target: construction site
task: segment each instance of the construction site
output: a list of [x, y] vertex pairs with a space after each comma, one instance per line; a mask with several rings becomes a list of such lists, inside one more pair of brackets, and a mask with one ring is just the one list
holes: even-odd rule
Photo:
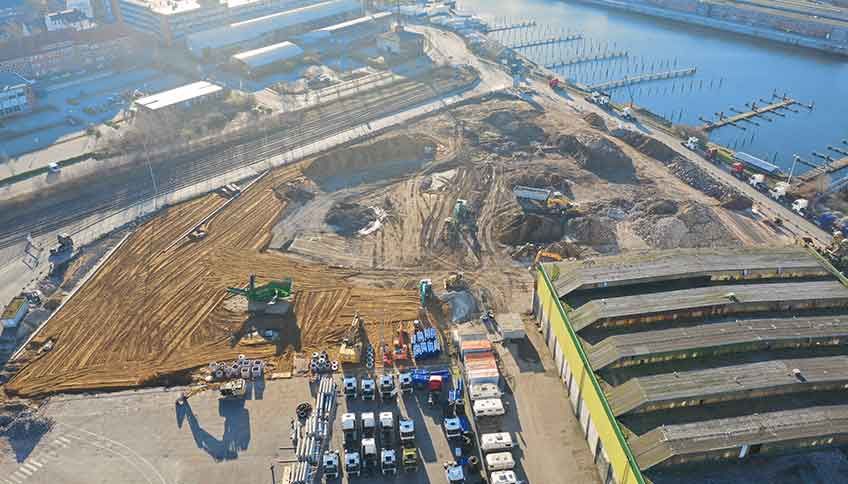
[[[845, 397], [846, 280], [818, 253], [799, 244], [804, 235], [764, 211], [742, 186], [714, 173], [686, 149], [536, 79], [523, 88], [500, 88], [446, 103], [446, 96], [492, 84], [506, 74], [497, 66], [468, 64], [459, 68], [438, 67], [434, 79], [404, 82], [399, 98], [414, 91], [422, 103], [435, 96], [444, 104], [372, 131], [370, 123], [416, 106], [390, 107], [374, 90], [342, 99], [304, 112], [300, 127], [281, 126], [272, 141], [252, 140], [267, 158], [337, 134], [354, 121], [368, 124], [367, 134], [261, 170], [185, 201], [168, 204], [79, 248], [64, 234], [54, 252], [53, 294], [44, 294], [44, 320], [4, 366], [2, 390], [7, 405], [47, 405], [78, 393], [135, 400], [153, 387], [180, 388], [176, 404], [179, 424], [190, 399], [212, 407], [205, 390], [219, 390], [222, 401], [245, 396], [244, 381], [276, 380], [273, 393], [316, 402], [298, 406], [299, 425], [292, 419], [292, 437], [317, 432], [305, 414], [332, 415], [338, 380], [353, 378], [353, 399], [341, 407], [367, 411], [369, 403], [353, 403], [360, 391], [374, 399], [374, 379], [420, 371], [428, 395], [398, 403], [396, 390], [381, 391], [381, 412], [399, 409], [429, 431], [445, 430], [448, 440], [507, 429], [524, 430], [536, 454], [529, 455], [525, 439], [515, 474], [536, 482], [552, 482], [562, 475], [548, 462], [563, 453], [579, 482], [664, 482], [668, 469], [845, 444]], [[33, 220], [96, 189], [101, 202], [148, 191], [132, 185], [161, 169], [168, 184], [183, 184], [181, 167], [214, 172], [219, 165], [198, 162], [191, 153], [127, 168], [115, 178], [76, 183], [67, 193], [1, 202]], [[461, 461], [444, 441], [424, 455], [425, 464], [450, 477], [450, 468], [479, 466], [483, 452]], [[192, 437], [217, 463], [239, 453], [207, 436], [189, 412]], [[441, 419], [458, 419], [465, 392], [474, 403], [474, 420], [460, 435], [451, 433]], [[451, 415], [418, 409], [419, 401], [442, 399], [442, 379]], [[473, 396], [483, 385], [469, 375], [485, 370], [490, 396], [484, 400]], [[248, 417], [242, 409], [225, 423], [225, 435]], [[298, 464], [292, 464], [282, 482], [295, 483]], [[512, 467], [490, 464], [482, 472], [492, 475]], [[313, 457], [292, 460], [320, 467]], [[549, 425], [559, 434], [541, 436]]]

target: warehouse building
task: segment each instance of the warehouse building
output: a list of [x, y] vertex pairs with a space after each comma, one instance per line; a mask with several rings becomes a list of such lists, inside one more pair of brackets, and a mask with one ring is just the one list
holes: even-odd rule
[[423, 55], [426, 43], [424, 35], [405, 30], [401, 25], [395, 25], [392, 29], [378, 36], [377, 41], [377, 47], [380, 52], [387, 55], [408, 59], [415, 58]]
[[209, 57], [224, 51], [231, 51], [240, 47], [258, 47], [264, 40], [281, 40], [346, 19], [360, 11], [362, 5], [356, 0], [332, 0], [320, 3], [231, 24], [221, 27], [191, 34], [186, 37], [186, 46], [191, 54], [199, 58]]
[[357, 42], [369, 37], [374, 37], [380, 33], [385, 31], [389, 28], [393, 14], [390, 12], [380, 12], [373, 15], [364, 16], [318, 29], [302, 35], [303, 42], [312, 45], [318, 44], [341, 45], [348, 45], [352, 43]]
[[275, 68], [282, 68], [291, 67], [303, 57], [304, 50], [297, 45], [287, 41], [239, 53], [232, 56], [231, 62], [248, 75], [254, 78]]
[[15, 73], [0, 71], [0, 119], [22, 114], [26, 113], [32, 110], [34, 99], [31, 84], [28, 80]]
[[226, 94], [226, 90], [221, 86], [205, 81], [199, 81], [137, 99], [133, 104], [133, 109], [137, 116], [150, 116], [187, 108], [194, 105], [221, 98]]
[[732, 462], [743, 464], [752, 458], [798, 453], [848, 444], [848, 345], [848, 290], [825, 261], [804, 248], [674, 250], [540, 265], [532, 305], [604, 482], [628, 483], [659, 482], [658, 474], [671, 468], [687, 482], [698, 482], [698, 463]]

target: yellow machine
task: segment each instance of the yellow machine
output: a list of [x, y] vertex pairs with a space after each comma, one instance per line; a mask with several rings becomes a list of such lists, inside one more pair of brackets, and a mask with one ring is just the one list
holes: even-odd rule
[[356, 313], [346, 335], [345, 335], [340, 346], [339, 357], [339, 361], [343, 363], [359, 363], [361, 360], [361, 354], [363, 345], [361, 336], [364, 331], [364, 320]]
[[562, 261], [563, 257], [557, 253], [541, 250], [537, 252], [532, 265], [531, 268], [536, 268], [543, 258], [549, 259], [555, 261]]
[[461, 272], [454, 272], [444, 279], [444, 289], [448, 291], [465, 289], [467, 286]]

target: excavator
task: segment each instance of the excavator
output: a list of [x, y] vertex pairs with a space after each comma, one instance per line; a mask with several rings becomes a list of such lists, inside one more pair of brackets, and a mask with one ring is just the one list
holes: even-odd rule
[[364, 331], [364, 319], [356, 312], [347, 332], [342, 340], [339, 353], [339, 361], [343, 363], [359, 363], [361, 360], [361, 356], [363, 344], [362, 339], [362, 334]]
[[246, 297], [248, 301], [248, 311], [256, 313], [261, 313], [283, 315], [289, 312], [291, 308], [293, 280], [289, 278], [278, 280], [273, 280], [266, 284], [257, 287], [255, 280], [255, 274], [249, 275], [249, 282], [247, 288], [238, 288], [230, 287], [226, 290], [231, 294], [240, 295]]
[[539, 264], [543, 258], [552, 260], [553, 261], [562, 261], [563, 257], [557, 253], [541, 250], [539, 250], [536, 255], [532, 264], [531, 269], [537, 268]]
[[462, 290], [468, 287], [463, 277], [463, 274], [460, 272], [453, 272], [447, 277], [443, 281], [445, 290], [448, 291]]

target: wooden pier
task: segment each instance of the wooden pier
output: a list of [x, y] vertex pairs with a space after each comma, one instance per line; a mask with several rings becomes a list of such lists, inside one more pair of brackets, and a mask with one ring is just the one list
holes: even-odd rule
[[626, 51], [622, 51], [618, 52], [611, 52], [594, 55], [578, 57], [566, 60], [559, 61], [551, 64], [546, 65], [546, 68], [553, 70], [569, 66], [599, 61], [611, 60], [628, 57], [629, 53]]
[[574, 35], [551, 37], [552, 38], [543, 39], [510, 45], [506, 47], [514, 50], [518, 50], [547, 45], [569, 42], [583, 39], [583, 34], [574, 34]]
[[588, 86], [589, 90], [596, 91], [601, 91], [646, 82], [657, 80], [662, 80], [690, 76], [696, 74], [696, 68], [688, 68], [645, 74], [632, 77], [626, 77], [622, 79], [599, 83]]
[[702, 127], [705, 131], [709, 131], [730, 125], [738, 127], [738, 123], [745, 121], [752, 122], [752, 118], [770, 119], [762, 115], [773, 114], [782, 115], [778, 111], [782, 109], [786, 109], [794, 105], [801, 103], [791, 98], [783, 98], [775, 102], [759, 107], [755, 104], [752, 105], [751, 110], [744, 112], [739, 112], [732, 116], [722, 116], [718, 121], [706, 121]]
[[498, 25], [488, 28], [483, 32], [487, 34], [491, 33], [504, 31], [515, 30], [525, 28], [535, 27], [537, 25], [535, 21], [528, 21], [519, 23], [502, 25]]
[[815, 168], [797, 176], [795, 179], [799, 185], [810, 182], [823, 175], [829, 175], [842, 169], [848, 167], [848, 156], [835, 160], [834, 160], [822, 165], [820, 165]]

